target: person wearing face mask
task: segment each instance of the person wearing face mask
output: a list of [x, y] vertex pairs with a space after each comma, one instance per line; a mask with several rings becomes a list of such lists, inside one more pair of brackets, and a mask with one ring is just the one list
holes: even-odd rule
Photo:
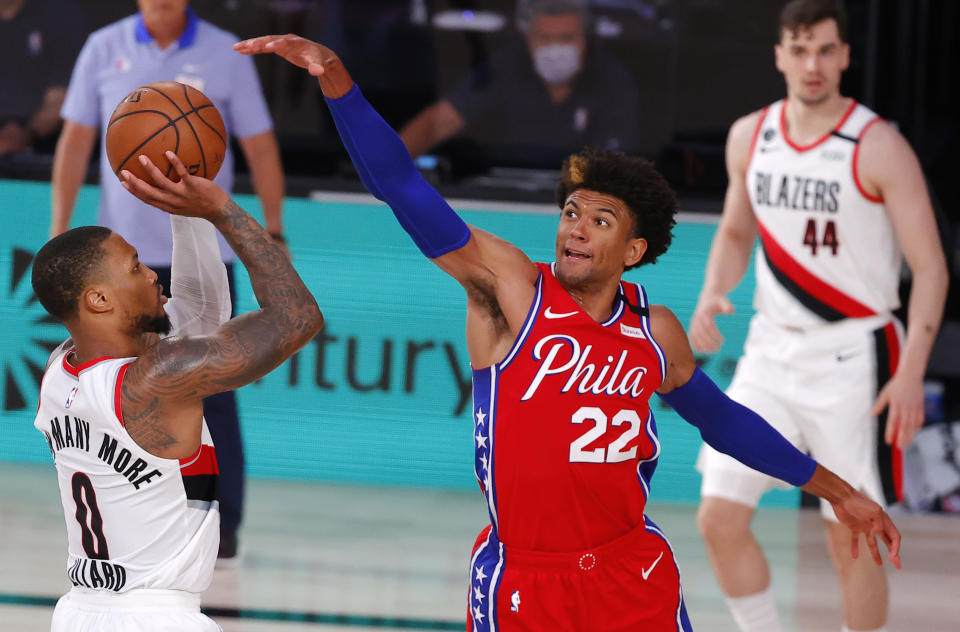
[[524, 38], [496, 51], [488, 63], [467, 75], [449, 94], [421, 112], [401, 129], [400, 135], [413, 157], [427, 152], [437, 145], [461, 133], [488, 146], [509, 150], [516, 148], [546, 156], [550, 151], [568, 153], [586, 145], [631, 153], [643, 148], [637, 146], [640, 97], [636, 82], [625, 67], [588, 39], [589, 16], [585, 0], [521, 0], [518, 7], [518, 26]]

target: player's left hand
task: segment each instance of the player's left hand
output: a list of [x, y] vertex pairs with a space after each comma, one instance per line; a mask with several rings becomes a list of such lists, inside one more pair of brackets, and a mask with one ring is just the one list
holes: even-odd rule
[[851, 554], [854, 559], [859, 558], [859, 543], [860, 533], [864, 535], [871, 554], [876, 564], [882, 566], [883, 562], [880, 553], [877, 538], [882, 539], [888, 550], [888, 559], [897, 569], [902, 568], [899, 554], [901, 542], [901, 534], [881, 506], [867, 497], [863, 493], [854, 490], [853, 493], [837, 501], [831, 503], [839, 521], [851, 530]]
[[291, 63], [307, 70], [311, 75], [319, 76], [325, 73], [325, 65], [337, 59], [336, 55], [330, 48], [293, 34], [284, 35], [269, 35], [248, 39], [234, 44], [233, 49], [243, 54], [274, 53], [282, 57]]
[[885, 435], [885, 440], [888, 445], [895, 445], [900, 449], [905, 449], [912, 441], [916, 433], [924, 424], [924, 395], [922, 377], [909, 376], [902, 372], [897, 372], [883, 387], [878, 395], [871, 414], [878, 417], [885, 408], [888, 412]]

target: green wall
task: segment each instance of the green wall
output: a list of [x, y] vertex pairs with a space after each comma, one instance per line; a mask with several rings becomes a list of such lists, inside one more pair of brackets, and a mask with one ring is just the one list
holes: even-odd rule
[[[286, 228], [294, 262], [323, 309], [326, 325], [323, 335], [270, 375], [238, 392], [250, 476], [473, 489], [469, 369], [464, 340], [464, 293], [460, 287], [426, 260], [398, 226], [388, 208], [372, 203], [324, 202], [288, 198], [285, 207]], [[40, 374], [48, 353], [45, 349], [67, 337], [63, 328], [49, 321], [29, 289], [29, 257], [45, 241], [49, 223], [49, 188], [48, 184], [0, 180], [0, 357], [4, 361], [0, 388], [0, 460], [47, 461], [50, 457], [42, 436], [32, 428]], [[678, 224], [671, 249], [657, 264], [627, 273], [627, 280], [644, 283], [653, 302], [667, 304], [685, 324], [691, 316], [715, 225], [702, 223]], [[659, 500], [690, 502], [698, 499], [699, 477], [693, 466], [700, 443], [698, 432], [653, 398], [663, 450], [652, 493]], [[551, 260], [556, 215], [462, 210], [463, 219], [518, 244], [533, 260]], [[708, 361], [704, 369], [723, 386], [727, 385], [745, 336], [753, 281], [752, 272], [732, 297], [738, 311], [721, 325], [728, 341], [720, 355]], [[96, 187], [83, 187], [73, 225], [94, 223], [98, 193]], [[256, 307], [243, 267], [237, 267], [239, 311]], [[777, 492], [767, 503], [796, 505], [796, 492]], [[238, 202], [259, 216], [259, 205], [253, 196], [237, 196]]]

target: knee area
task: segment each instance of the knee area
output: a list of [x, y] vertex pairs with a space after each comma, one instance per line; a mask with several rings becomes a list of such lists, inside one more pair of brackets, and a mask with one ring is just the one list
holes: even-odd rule
[[745, 506], [743, 509], [726, 506], [733, 504], [723, 501], [718, 501], [707, 499], [698, 508], [696, 519], [698, 530], [708, 545], [720, 545], [741, 539], [749, 534], [749, 523], [750, 511]]

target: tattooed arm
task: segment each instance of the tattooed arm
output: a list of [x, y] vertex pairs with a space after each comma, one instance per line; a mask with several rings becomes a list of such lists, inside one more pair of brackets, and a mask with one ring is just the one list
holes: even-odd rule
[[140, 446], [155, 455], [170, 458], [182, 458], [195, 452], [200, 440], [203, 397], [243, 386], [265, 375], [306, 344], [322, 327], [322, 316], [315, 300], [293, 267], [285, 253], [259, 224], [211, 181], [189, 175], [174, 154], [167, 154], [181, 178], [177, 184], [167, 179], [149, 162], [144, 163], [157, 186], [151, 185], [124, 171], [124, 186], [139, 198], [169, 213], [208, 219], [219, 229], [247, 269], [260, 309], [232, 319], [208, 336], [166, 338], [149, 347], [127, 370], [122, 386], [122, 412], [127, 431]]

